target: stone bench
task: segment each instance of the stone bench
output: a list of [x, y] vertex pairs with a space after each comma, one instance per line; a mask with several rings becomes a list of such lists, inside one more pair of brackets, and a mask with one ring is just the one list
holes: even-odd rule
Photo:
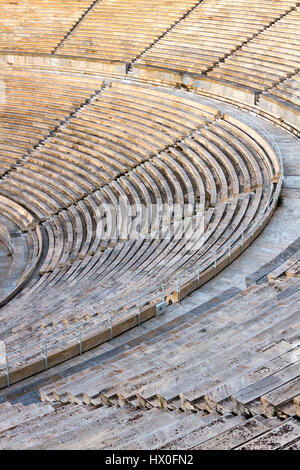
[[[51, 2], [46, 5], [42, 1], [35, 4], [34, 9], [28, 9], [26, 5], [19, 4], [7, 5], [2, 9], [1, 14], [3, 21], [1, 27], [1, 34], [0, 49], [4, 49], [26, 51], [30, 50], [50, 52], [79, 19], [88, 8], [91, 2], [89, 0], [85, 0], [79, 4], [72, 1], [67, 1], [63, 4], [56, 2]], [[55, 21], [49, 21], [50, 18], [55, 18]], [[22, 28], [18, 27], [21, 23]], [[26, 18], [25, 24], [23, 19]], [[12, 27], [14, 32], [12, 35]]]

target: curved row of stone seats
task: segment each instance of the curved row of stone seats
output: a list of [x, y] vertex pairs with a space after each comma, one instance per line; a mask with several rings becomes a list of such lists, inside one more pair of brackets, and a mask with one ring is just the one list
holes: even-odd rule
[[213, 70], [208, 72], [209, 77], [225, 80], [246, 86], [260, 91], [264, 91], [274, 86], [299, 70], [299, 64], [300, 54], [299, 50], [300, 40], [300, 32], [299, 28], [300, 18], [300, 8], [298, 5], [297, 8], [258, 35], [238, 50], [226, 58], [224, 62], [220, 62]]
[[13, 242], [13, 232], [18, 229], [16, 225], [8, 219], [2, 213], [0, 216], [0, 268], [1, 272], [0, 285], [0, 299], [6, 296], [7, 282], [8, 274], [11, 270], [13, 262], [13, 255], [15, 254], [16, 250], [15, 244]]
[[[223, 220], [223, 228], [220, 232], [220, 229], [215, 221], [220, 222], [219, 215], [215, 214], [212, 218], [207, 220], [207, 232], [212, 235], [210, 239], [206, 234], [203, 241], [204, 243], [204, 252], [208, 250], [209, 244], [215, 248], [222, 245], [226, 239], [225, 235], [227, 229], [228, 233], [228, 238], [233, 232], [233, 228], [237, 228], [239, 224], [245, 215], [245, 213], [248, 209], [248, 219], [250, 216], [250, 209], [251, 205], [255, 207], [254, 215], [260, 202], [258, 198], [262, 195], [258, 193], [254, 201], [250, 201], [248, 197], [244, 198], [240, 206], [236, 203], [238, 202], [234, 199], [230, 204], [227, 204], [227, 207], [218, 208]], [[170, 269], [174, 269], [175, 262], [177, 262], [177, 269], [180, 262], [182, 264], [187, 261], [184, 252], [187, 250], [184, 247], [184, 242], [178, 243], [178, 247], [172, 247], [172, 251], [170, 251], [170, 257], [171, 255], [172, 259], [168, 260], [168, 249], [170, 250], [170, 247], [164, 248], [165, 257], [163, 258], [164, 262], [167, 261], [166, 265], [161, 268], [158, 275], [162, 275], [162, 270], [166, 270]], [[228, 221], [229, 221], [231, 217], [233, 221], [235, 216], [238, 220], [231, 227], [229, 231], [227, 228], [226, 216]], [[228, 191], [226, 179], [223, 174], [223, 183], [222, 178], [218, 184], [221, 189], [223, 185], [226, 192]], [[179, 153], [177, 150], [177, 164], [184, 162], [185, 157], [184, 153]], [[233, 167], [231, 167], [232, 173], [229, 174], [229, 187], [230, 185], [230, 180], [234, 175], [237, 179], [234, 182], [238, 183], [238, 179], [234, 172]], [[207, 145], [211, 152], [211, 156], [214, 156], [208, 140], [203, 142], [203, 146]], [[223, 155], [223, 163], [225, 160], [225, 167], [230, 167], [230, 161], [226, 161], [226, 155]], [[174, 259], [174, 254], [177, 253], [177, 249], [181, 254], [180, 259]], [[222, 202], [222, 197], [227, 201], [228, 195], [226, 193], [226, 197], [222, 196], [222, 190], [220, 190], [221, 200]], [[232, 187], [229, 193], [234, 195], [234, 187], [232, 183]], [[218, 238], [222, 236], [222, 242], [217, 242]], [[218, 227], [218, 237], [214, 232]], [[220, 171], [220, 167], [216, 166], [218, 165], [216, 159], [215, 165]], [[214, 230], [210, 228], [209, 223], [214, 226]], [[201, 148], [199, 145], [199, 154], [201, 154]], [[177, 179], [180, 180], [179, 173], [177, 175]], [[201, 251], [197, 253], [201, 257]], [[153, 252], [150, 257], [153, 258], [154, 254]], [[169, 159], [166, 161], [170, 161], [170, 157], [166, 156]], [[207, 194], [210, 190], [207, 187]], [[173, 160], [173, 166], [176, 161]], [[195, 143], [197, 138], [195, 135]], [[173, 153], [172, 149], [169, 150]], [[222, 169], [221, 171], [221, 177], [222, 175]], [[136, 271], [136, 265], [135, 267], [135, 273]], [[182, 174], [182, 168], [181, 171]]]
[[[6, 330], [1, 330], [2, 335], [7, 333], [18, 320], [21, 326], [17, 333], [5, 339], [12, 350], [22, 340], [22, 344], [46, 337], [50, 332], [61, 331], [66, 327], [66, 322], [79, 322], [85, 320], [87, 315], [94, 316], [95, 320], [110, 308], [116, 309], [124, 303], [124, 299], [143, 294], [149, 287], [158, 288], [163, 281], [169, 282], [179, 274], [191, 268], [195, 269], [204, 257], [223, 247], [226, 242], [237, 240], [246, 228], [264, 209], [274, 192], [279, 174], [279, 168], [275, 153], [266, 145], [258, 134], [228, 114], [199, 130], [169, 149], [134, 169], [80, 201], [55, 215], [42, 224], [48, 235], [48, 250], [40, 270], [41, 278], [32, 280], [22, 294], [3, 310], [2, 314], [11, 319], [6, 322]], [[135, 227], [136, 232], [133, 238], [119, 234], [115, 237], [107, 237], [113, 230], [114, 214], [118, 214], [120, 197], [129, 207], [143, 205], [151, 217], [152, 203], [157, 210], [158, 216], [151, 227]], [[172, 229], [181, 221], [186, 220], [184, 236], [177, 239], [172, 236]], [[164, 211], [177, 204], [180, 210], [166, 222]], [[170, 230], [170, 236], [161, 237], [162, 231]], [[143, 238], [145, 228], [152, 236]], [[201, 230], [202, 240], [194, 235]], [[192, 223], [198, 211], [201, 217]], [[161, 236], [153, 236], [161, 227]], [[219, 134], [225, 137], [221, 143]], [[217, 261], [222, 261], [222, 253]]]
[[92, 0], [65, 0], [63, 3], [56, 0], [39, 0], [34, 2], [1, 2], [0, 11], [1, 20], [0, 31], [0, 50], [5, 51], [20, 51], [41, 52], [50, 53], [90, 7]]
[[[7, 402], [0, 407], [0, 440], [2, 449], [24, 448], [101, 449], [223, 449], [260, 448], [278, 449], [298, 444], [300, 433], [298, 411], [300, 344], [297, 336], [299, 288], [299, 281], [289, 280], [282, 283], [277, 281], [261, 286], [252, 286], [199, 316], [197, 309], [185, 314], [181, 319], [143, 334], [143, 343], [130, 344], [122, 353], [118, 347], [99, 365], [90, 367], [40, 389], [41, 399], [46, 403], [36, 404], [33, 410], [23, 406], [21, 413]], [[38, 408], [41, 416], [38, 424], [33, 421]]]
[[252, 275], [246, 277], [245, 282], [247, 286], [255, 284], [261, 284], [268, 281], [268, 280], [277, 279], [283, 276], [289, 277], [298, 276], [298, 271], [297, 271], [299, 259], [300, 247], [300, 237], [298, 237], [289, 245], [281, 252], [274, 258], [270, 260], [256, 271], [251, 274]]
[[[159, 152], [171, 145], [192, 131], [201, 127], [217, 117], [219, 113], [215, 110], [191, 100], [182, 99], [167, 93], [136, 86], [130, 86], [120, 83], [112, 83], [110, 87], [104, 90], [92, 103], [87, 105], [78, 116], [73, 117], [64, 127], [35, 151], [19, 166], [1, 182], [0, 193], [24, 204], [42, 220], [73, 203]], [[144, 109], [133, 110], [139, 101], [143, 102]], [[129, 105], [132, 109], [130, 113]]]
[[37, 266], [41, 257], [43, 241], [42, 240], [42, 234], [39, 226], [35, 224], [34, 217], [23, 207], [0, 195], [0, 212], [4, 223], [10, 238], [10, 246], [12, 261], [9, 270], [4, 279], [1, 279], [1, 302], [4, 303], [12, 298], [30, 278]]
[[210, 0], [202, 2], [183, 20], [174, 27], [140, 57], [136, 63], [193, 73], [201, 74], [212, 68], [246, 42], [252, 39], [252, 37], [278, 19], [296, 5], [296, 1], [271, 1], [259, 2], [248, 0], [241, 1], [237, 0], [229, 2], [225, 0]]
[[0, 150], [1, 154], [0, 169], [0, 174], [4, 174], [21, 159], [53, 131], [56, 127], [61, 125], [69, 115], [85, 103], [95, 91], [101, 89], [102, 83], [99, 79], [71, 77], [62, 76], [49, 73], [37, 73], [1, 70], [0, 79], [2, 84], [0, 102], [0, 121], [1, 125], [0, 136]]
[[268, 114], [275, 117], [279, 121], [280, 125], [286, 125], [292, 127], [293, 132], [299, 133], [300, 125], [300, 73], [298, 72], [261, 95], [257, 103], [258, 107]]
[[1, 244], [3, 248], [4, 246], [7, 253], [11, 253], [13, 251], [11, 238], [10, 233], [10, 232], [6, 226], [5, 219], [4, 219], [1, 224], [1, 221], [2, 216], [0, 219], [0, 244]]
[[195, 0], [173, 0], [171, 8], [168, 0], [153, 0], [149, 2], [142, 0], [124, 0], [113, 3], [109, 0], [101, 0], [90, 12], [76, 28], [57, 49], [56, 54], [99, 58], [124, 61], [129, 62], [142, 52], [154, 42], [192, 8], [198, 2]]

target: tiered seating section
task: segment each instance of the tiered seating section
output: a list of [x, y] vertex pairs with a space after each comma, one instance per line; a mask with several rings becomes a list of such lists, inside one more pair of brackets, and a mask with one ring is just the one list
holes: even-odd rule
[[98, 79], [85, 78], [83, 83], [82, 77], [61, 76], [49, 73], [36, 73], [17, 71], [8, 71], [2, 70], [0, 78], [4, 86], [1, 92], [4, 96], [0, 101], [0, 150], [1, 154], [0, 165], [0, 175], [4, 174], [19, 162], [23, 157], [48, 136], [50, 132], [61, 125], [70, 114], [75, 112], [93, 93], [101, 88], [102, 82]]
[[55, 53], [60, 54], [89, 57], [129, 62], [134, 59], [171, 27], [196, 4], [197, 0], [174, 0], [170, 6], [170, 0], [154, 0], [150, 2], [146, 0], [124, 0], [113, 3], [109, 0], [101, 0], [67, 39], [61, 45]]
[[2, 404], [0, 411], [0, 445], [1, 449], [169, 449], [271, 449], [299, 449], [300, 439], [299, 381], [300, 345], [297, 329], [299, 322], [298, 308], [300, 287], [299, 280], [295, 278], [250, 287], [200, 314], [198, 308], [143, 335], [143, 340], [129, 343], [127, 347], [110, 351], [110, 358], [99, 364], [39, 389], [44, 404], [35, 403], [29, 406]]
[[272, 22], [278, 19], [293, 7], [297, 3], [293, 1], [279, 1], [275, 0], [260, 2], [248, 0], [236, 0], [228, 2], [227, 0], [208, 0], [200, 3], [184, 20], [179, 23], [159, 41], [139, 58], [136, 64], [145, 64], [150, 66], [163, 67], [193, 73], [201, 74], [212, 68], [246, 42]]
[[[0, 185], [0, 192], [21, 201], [42, 219], [71, 204], [123, 174], [132, 168], [171, 145], [186, 134], [202, 126], [217, 114], [214, 110], [195, 104], [190, 101], [178, 100], [167, 94], [161, 94], [141, 88], [134, 88], [113, 84], [111, 88], [104, 90], [94, 102], [77, 115], [39, 149], [27, 158], [19, 168]], [[134, 106], [138, 100], [141, 105], [140, 111], [135, 111]], [[35, 180], [35, 188], [29, 183]]]
[[269, 90], [269, 93], [273, 98], [281, 100], [282, 102], [286, 102], [291, 105], [297, 109], [299, 109], [300, 105], [300, 73], [296, 73], [275, 87]]
[[14, 51], [23, 52], [50, 53], [57, 45], [88, 9], [92, 3], [92, 0], [64, 0], [63, 2], [56, 0], [41, 0], [30, 2], [19, 1], [2, 1], [0, 7], [0, 15], [1, 19], [0, 28], [0, 51]]
[[[106, 88], [82, 110], [0, 182], [0, 193], [14, 203], [21, 204], [33, 213], [43, 232], [46, 241], [43, 261], [39, 268], [40, 280], [34, 278], [19, 298], [14, 300], [1, 311], [1, 317], [7, 319], [0, 333], [6, 336], [6, 343], [12, 351], [21, 341], [24, 346], [86, 319], [87, 314], [96, 321], [110, 308], [116, 309], [118, 317], [127, 313], [118, 312], [119, 307], [134, 296], [143, 295], [149, 288], [158, 290], [164, 281], [172, 292], [177, 274], [182, 274], [182, 282], [201, 260], [218, 250], [217, 265], [225, 259], [222, 250], [226, 243], [238, 241], [250, 223], [260, 216], [273, 196], [279, 180], [281, 170], [277, 155], [269, 145], [256, 131], [229, 115], [220, 116], [219, 112], [197, 102], [145, 87], [115, 82]], [[118, 215], [118, 205], [121, 198], [130, 207], [144, 206], [149, 218], [155, 206], [158, 217], [149, 221], [149, 227], [138, 227], [136, 237], [108, 236], [113, 227], [114, 213]], [[175, 229], [182, 220], [194, 222], [194, 226], [186, 224], [181, 239], [161, 235]], [[180, 208], [166, 221], [166, 208], [172, 208]], [[201, 269], [205, 270], [209, 264], [204, 263]], [[148, 228], [148, 237], [142, 234]]]
[[[249, 1], [202, 0], [168, 1], [71, 1], [59, 2], [35, 2], [34, 9], [15, 1], [1, 5], [0, 52], [49, 56], [63, 62], [58, 73], [29, 71], [31, 65], [21, 72], [10, 63], [1, 73], [0, 92], [0, 220], [12, 233], [12, 263], [1, 292], [8, 296], [0, 313], [0, 331], [9, 351], [26, 346], [31, 352], [26, 358], [22, 352], [8, 367], [16, 382], [25, 376], [17, 372], [33, 362], [32, 374], [48, 367], [46, 345], [51, 334], [60, 333], [89, 319], [88, 329], [98, 324], [113, 307], [115, 320], [136, 316], [136, 297], [150, 288], [158, 292], [166, 282], [162, 301], [178, 301], [196, 267], [201, 266], [197, 280], [211, 269], [214, 275], [231, 261], [231, 253], [221, 253], [226, 244], [243, 246], [247, 226], [262, 216], [281, 181], [282, 170], [274, 149], [249, 125], [169, 90], [162, 91], [124, 81], [109, 83], [97, 69], [97, 61], [124, 61], [129, 72], [135, 65], [173, 70], [254, 90], [256, 110], [274, 117], [293, 129], [299, 128], [299, 2], [289, 0], [261, 2]], [[42, 403], [14, 406], [7, 402], [0, 404], [0, 447], [4, 449], [24, 448], [219, 449], [300, 449], [300, 355], [299, 328], [300, 252], [294, 249], [292, 255], [265, 273], [268, 284], [255, 285], [215, 303], [193, 310], [170, 322], [163, 320], [137, 343], [111, 351], [109, 360], [40, 389]], [[146, 228], [151, 232], [174, 230], [180, 221], [197, 219], [199, 224], [178, 240], [163, 238], [145, 238], [144, 227], [138, 226], [139, 238], [105, 237], [113, 228], [113, 220], [120, 198], [130, 207], [144, 205], [149, 220], [154, 203], [159, 217]], [[68, 74], [68, 57], [81, 58], [95, 63], [96, 79], [76, 72]], [[66, 334], [68, 353], [58, 340], [52, 344], [66, 358], [78, 354], [78, 340]], [[166, 222], [164, 208], [176, 204], [182, 209]], [[1, 387], [10, 378], [1, 364]], [[202, 244], [193, 236], [204, 228]], [[217, 250], [214, 260], [202, 261]], [[203, 226], [195, 216], [205, 214]], [[246, 246], [253, 240], [248, 234]]]

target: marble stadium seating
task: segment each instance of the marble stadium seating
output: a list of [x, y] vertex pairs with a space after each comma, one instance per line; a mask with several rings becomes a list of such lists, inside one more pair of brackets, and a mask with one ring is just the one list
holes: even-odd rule
[[[261, 244], [269, 222], [275, 219], [287, 191], [299, 200], [300, 74], [300, 2], [293, 0], [202, 0], [198, 1], [68, 0], [63, 2], [39, 0], [0, 3], [0, 339], [6, 345], [6, 356], [0, 360], [0, 449], [89, 449], [300, 450], [300, 338], [299, 334], [300, 250], [299, 239], [273, 250], [270, 262], [258, 264], [244, 280], [243, 263], [252, 263], [247, 251]], [[244, 287], [221, 288], [204, 303], [194, 297], [211, 279], [222, 284], [227, 268], [237, 262]], [[288, 140], [294, 147], [292, 165], [285, 152]], [[187, 309], [183, 299], [195, 298]], [[289, 222], [280, 230], [288, 232]]]

